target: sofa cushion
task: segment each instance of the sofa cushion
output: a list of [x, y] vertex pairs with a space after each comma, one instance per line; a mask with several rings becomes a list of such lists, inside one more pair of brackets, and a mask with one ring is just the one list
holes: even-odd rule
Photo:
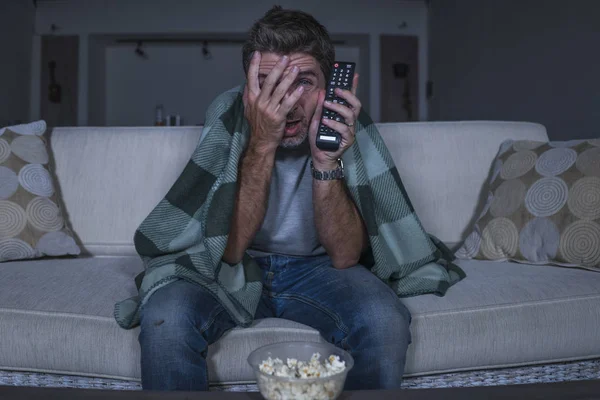
[[600, 324], [600, 275], [582, 269], [475, 260], [458, 260], [468, 277], [442, 297], [427, 295], [404, 299], [406, 305], [413, 314], [412, 330], [415, 337], [407, 358], [407, 372], [413, 375], [547, 363], [600, 357], [600, 336], [597, 331]]
[[39, 258], [46, 256], [78, 255], [81, 251], [66, 223], [64, 212], [61, 208], [61, 200], [55, 179], [49, 166], [51, 159], [45, 137], [46, 125], [45, 121], [37, 121], [32, 123], [0, 128], [0, 262]]
[[[596, 334], [600, 321], [600, 275], [581, 270], [556, 267], [530, 266], [501, 262], [472, 260], [458, 262], [467, 274], [467, 278], [443, 297], [426, 295], [402, 299], [413, 315], [413, 342], [409, 348], [406, 370], [407, 375], [415, 375], [600, 357], [600, 337]], [[123, 331], [112, 318], [114, 302], [136, 294], [133, 279], [142, 267], [138, 257], [97, 257], [62, 260], [7, 262], [0, 271], [0, 369], [55, 372], [65, 374], [134, 379], [140, 378], [138, 328]], [[252, 328], [231, 330], [209, 348], [209, 374], [211, 381], [231, 383], [255, 380], [252, 371], [245, 360], [251, 350], [273, 342], [291, 340], [322, 340], [316, 330], [287, 320], [267, 319], [256, 321]]]
[[[83, 257], [76, 259], [58, 259], [39, 261], [8, 262], [0, 268], [0, 356], [0, 369], [11, 370], [36, 371], [124, 379], [140, 379], [138, 332], [139, 328], [125, 330], [119, 327], [113, 317], [113, 308], [116, 301], [136, 294], [133, 277], [143, 268], [139, 257]], [[321, 340], [317, 331], [294, 322], [284, 320], [267, 319], [256, 322], [251, 328], [229, 332], [221, 340], [210, 347], [208, 364], [211, 380], [232, 382], [252, 379], [252, 372], [247, 364], [244, 356], [260, 345], [278, 341], [308, 340], [317, 341]]]
[[482, 213], [464, 244], [457, 253], [458, 257], [466, 259], [500, 260], [579, 267], [600, 271], [600, 148], [594, 141], [578, 140], [551, 142], [508, 140], [502, 144], [494, 161], [494, 167], [488, 180], [489, 193]]

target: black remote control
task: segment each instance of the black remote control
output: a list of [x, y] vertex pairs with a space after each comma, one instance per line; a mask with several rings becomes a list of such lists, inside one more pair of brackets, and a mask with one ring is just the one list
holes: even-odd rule
[[[340, 97], [336, 96], [334, 92], [335, 88], [351, 90], [354, 76], [355, 63], [349, 62], [336, 61], [333, 66], [332, 72], [327, 84], [325, 100], [326, 100], [346, 106], [346, 101]], [[341, 137], [339, 133], [320, 122], [316, 139], [316, 146], [320, 149], [326, 151], [337, 151], [340, 145]], [[335, 111], [323, 107], [323, 113], [322, 117], [332, 119], [339, 122], [345, 123], [344, 118]]]

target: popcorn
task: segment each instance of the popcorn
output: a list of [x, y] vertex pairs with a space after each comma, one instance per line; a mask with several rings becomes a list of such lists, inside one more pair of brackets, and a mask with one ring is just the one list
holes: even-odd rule
[[[268, 400], [302, 399], [311, 400], [317, 399], [329, 400], [334, 398], [342, 391], [344, 380], [338, 377], [327, 380], [315, 382], [308, 381], [304, 382], [300, 381], [295, 382], [279, 381], [275, 378], [260, 376], [258, 383], [262, 393]], [[311, 379], [327, 377], [339, 374], [346, 369], [345, 362], [340, 360], [339, 356], [331, 355], [321, 363], [321, 354], [315, 352], [307, 363], [293, 358], [288, 358], [285, 363], [277, 358], [273, 359], [270, 357], [263, 361], [259, 366], [260, 371], [271, 376], [289, 378]]]

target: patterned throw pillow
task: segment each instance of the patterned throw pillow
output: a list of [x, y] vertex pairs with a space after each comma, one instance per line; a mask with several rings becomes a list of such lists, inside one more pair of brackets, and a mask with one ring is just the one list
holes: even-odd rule
[[55, 184], [48, 167], [49, 157], [47, 146], [43, 136], [46, 130], [46, 122], [38, 121], [33, 123], [0, 128], [0, 262], [14, 260], [31, 259], [49, 256], [80, 255], [80, 248], [76, 243], [71, 232], [65, 225], [64, 217], [60, 208], [58, 196], [55, 190]]
[[600, 139], [557, 142], [507, 141], [502, 144], [492, 166], [492, 173], [487, 185], [489, 192], [485, 206], [472, 231], [456, 254], [457, 258], [505, 261], [578, 267], [600, 271]]

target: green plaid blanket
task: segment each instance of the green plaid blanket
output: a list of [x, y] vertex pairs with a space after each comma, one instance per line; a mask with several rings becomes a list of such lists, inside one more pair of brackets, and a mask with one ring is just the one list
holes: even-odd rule
[[[209, 291], [226, 309], [239, 326], [247, 327], [252, 323], [262, 290], [261, 274], [257, 263], [247, 254], [239, 264], [231, 265], [221, 260], [228, 237], [236, 190], [238, 163], [249, 138], [249, 127], [244, 115], [242, 96], [243, 85], [220, 94], [207, 110], [204, 127], [198, 144], [185, 168], [165, 196], [140, 225], [134, 236], [135, 248], [144, 262], [145, 270], [135, 279], [139, 295], [116, 303], [114, 311], [115, 319], [121, 327], [129, 329], [139, 324], [140, 307], [154, 291], [177, 279], [184, 279], [200, 285]], [[462, 270], [452, 262], [454, 258], [450, 250], [434, 237], [425, 232], [412, 206], [393, 161], [375, 125], [365, 112], [361, 112], [356, 125], [356, 142], [343, 155], [347, 186], [367, 226], [371, 248], [368, 259], [363, 262], [373, 273], [392, 287], [401, 298], [430, 293], [443, 296], [448, 288], [465, 276]]]

